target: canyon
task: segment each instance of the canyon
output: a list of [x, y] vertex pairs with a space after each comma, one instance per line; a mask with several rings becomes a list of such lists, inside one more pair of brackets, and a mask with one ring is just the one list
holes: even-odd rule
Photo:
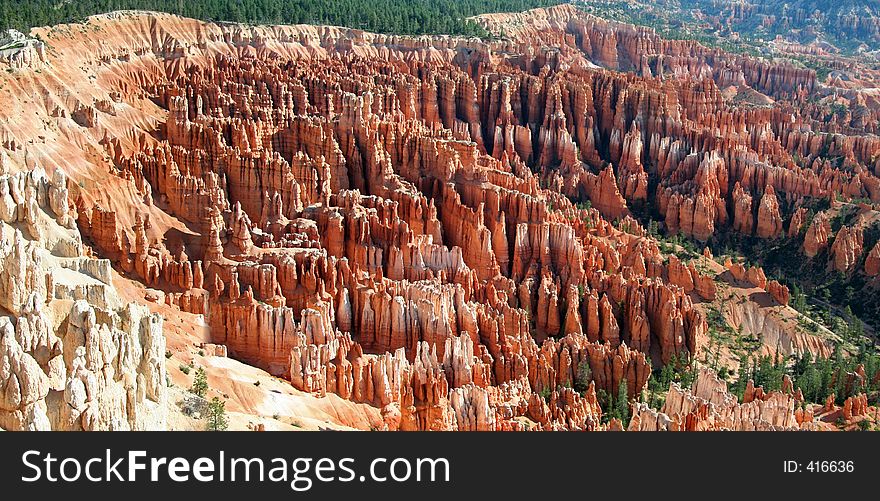
[[[650, 29], [602, 20], [563, 5], [513, 14], [488, 14], [472, 18], [495, 37], [397, 36], [337, 27], [218, 24], [149, 12], [118, 12], [30, 32], [33, 40], [0, 60], [0, 385], [0, 428], [9, 430], [192, 429], [199, 422], [181, 409], [194, 365], [206, 367], [212, 395], [227, 399], [237, 429], [514, 430], [818, 430], [877, 422], [878, 411], [864, 392], [812, 407], [789, 379], [773, 392], [751, 384], [740, 402], [707, 363], [715, 309], [743, 336], [757, 336], [762, 355], [831, 357], [837, 340], [827, 329], [803, 329], [788, 286], [736, 255], [714, 256], [709, 246], [726, 234], [768, 243], [796, 241], [800, 258], [865, 282], [863, 293], [875, 292], [880, 271], [880, 244], [873, 232], [880, 195], [880, 103], [861, 91], [836, 96], [850, 102], [849, 115], [830, 118], [815, 96], [831, 93], [812, 70], [660, 37]], [[691, 389], [672, 383], [659, 409], [639, 401], [654, 371], [683, 361], [701, 366]], [[609, 397], [632, 401], [632, 420], [607, 419]], [[650, 218], [666, 234], [696, 242], [697, 253], [667, 242], [645, 222]], [[863, 386], [880, 378], [862, 368], [851, 377]], [[726, 347], [721, 356], [733, 369], [740, 363]], [[838, 226], [838, 213], [851, 207], [857, 212]]]

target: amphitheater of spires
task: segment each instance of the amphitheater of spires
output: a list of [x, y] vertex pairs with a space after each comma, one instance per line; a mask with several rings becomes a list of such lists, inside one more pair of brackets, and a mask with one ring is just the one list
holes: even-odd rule
[[[654, 207], [666, 232], [705, 242], [723, 230], [775, 241], [806, 231], [803, 253], [809, 259], [828, 249], [829, 268], [873, 277], [880, 273], [880, 245], [865, 250], [862, 232], [867, 216], [841, 229], [829, 247], [830, 225], [822, 212], [806, 226], [804, 201], [819, 198], [880, 200], [880, 139], [873, 136], [880, 111], [855, 94], [850, 114], [829, 120], [809, 98], [822, 91], [813, 71], [726, 53], [690, 42], [662, 40], [650, 30], [602, 21], [564, 6], [518, 14], [480, 16], [476, 21], [505, 37], [490, 41], [444, 37], [407, 38], [339, 28], [219, 26], [162, 14], [124, 12], [91, 19], [103, 33], [100, 45], [70, 26], [36, 30], [50, 48], [31, 59], [14, 85], [45, 93], [36, 99], [38, 116], [59, 125], [41, 145], [32, 142], [41, 132], [12, 114], [34, 104], [10, 103], [0, 135], [4, 151], [0, 194], [5, 278], [30, 258], [19, 249], [35, 246], [58, 257], [58, 245], [45, 234], [73, 231], [72, 259], [105, 263], [163, 295], [168, 309], [204, 316], [213, 344], [224, 345], [230, 356], [290, 382], [295, 389], [318, 396], [330, 394], [380, 409], [384, 430], [817, 429], [797, 390], [765, 393], [752, 387], [741, 404], [709, 370], [702, 370], [691, 391], [672, 386], [662, 410], [638, 404], [631, 423], [604, 422], [598, 393], [617, 394], [622, 382], [633, 399], [643, 391], [653, 367], [698, 357], [707, 338], [707, 320], [696, 304], [716, 300], [715, 276], [662, 251], [659, 244], [633, 216], [633, 207]], [[2, 305], [19, 323], [4, 322], [3, 355], [11, 360], [20, 396], [0, 395], [0, 426], [9, 429], [69, 428], [76, 417], [86, 429], [112, 428], [126, 412], [125, 428], [159, 426], [136, 417], [133, 411], [160, 399], [162, 343], [115, 316], [136, 318], [143, 331], [162, 327], [116, 305], [98, 304], [97, 323], [120, 333], [109, 343], [99, 340], [94, 303], [111, 280], [91, 280], [97, 289], [64, 296], [64, 286], [36, 289], [37, 297]], [[725, 263], [733, 278], [766, 291], [777, 305], [786, 306], [790, 291], [756, 267]], [[82, 407], [94, 399], [88, 418], [53, 415], [55, 392]], [[68, 320], [36, 321], [41, 304], [73, 299]], [[763, 95], [765, 104], [732, 107], [722, 95], [730, 87]], [[118, 375], [103, 373], [105, 384], [89, 387], [89, 372], [119, 360]], [[121, 338], [138, 339], [138, 365], [119, 354]], [[863, 394], [846, 402], [850, 417], [870, 412]], [[22, 342], [21, 329], [46, 331], [41, 342]], [[36, 165], [56, 174], [36, 180], [26, 172]], [[584, 367], [591, 376], [585, 391], [573, 389]], [[70, 333], [60, 344], [50, 326], [63, 323]], [[54, 219], [42, 236], [33, 218]], [[87, 398], [73, 381], [86, 381]]]

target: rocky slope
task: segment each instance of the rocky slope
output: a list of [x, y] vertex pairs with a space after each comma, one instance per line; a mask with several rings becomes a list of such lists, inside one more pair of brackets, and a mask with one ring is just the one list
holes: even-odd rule
[[0, 317], [0, 427], [9, 430], [131, 430], [164, 428], [166, 424], [165, 341], [162, 331], [162, 318], [149, 312], [145, 307], [120, 301], [112, 286], [110, 261], [85, 257], [80, 235], [76, 228], [76, 210], [69, 196], [66, 176], [58, 169], [50, 180], [41, 167], [28, 172], [6, 173], [0, 178], [3, 194], [3, 213], [0, 217], [0, 306], [5, 314]]
[[[815, 72], [724, 53], [692, 43], [664, 41], [650, 31], [601, 21], [566, 6], [521, 14], [480, 16], [476, 21], [506, 38], [492, 42], [448, 37], [405, 38], [330, 27], [253, 27], [213, 24], [153, 13], [118, 13], [89, 19], [89, 23], [34, 30], [47, 45], [0, 75], [0, 142], [4, 150], [0, 197], [6, 254], [3, 341], [6, 372], [1, 428], [162, 428], [169, 408], [165, 374], [179, 384], [188, 381], [168, 364], [196, 359], [186, 342], [199, 336], [184, 333], [178, 350], [166, 350], [159, 313], [184, 329], [203, 318], [206, 347], [197, 359], [212, 368], [212, 385], [227, 388], [243, 413], [254, 412], [269, 396], [233, 383], [243, 366], [224, 374], [223, 354], [285, 380], [313, 413], [329, 398], [346, 410], [335, 413], [339, 424], [395, 430], [606, 429], [600, 394], [639, 396], [654, 367], [699, 356], [709, 328], [700, 302], [715, 300], [715, 276], [665, 255], [633, 215], [653, 207], [667, 231], [705, 241], [725, 230], [772, 241], [792, 231], [793, 208], [809, 198], [841, 196], [878, 199], [878, 139], [864, 135], [827, 134], [797, 108], [816, 88]], [[856, 232], [831, 246], [833, 266], [854, 269], [864, 245]], [[730, 86], [753, 90], [777, 104], [761, 109], [730, 107], [721, 91]], [[789, 292], [756, 270], [742, 270], [748, 280], [784, 306]], [[790, 428], [794, 420], [753, 414], [732, 422], [723, 412], [717, 426], [754, 429], [759, 419]], [[115, 301], [111, 262], [134, 302]], [[790, 350], [827, 350], [822, 342], [797, 338]], [[43, 285], [40, 269], [52, 270], [52, 285]], [[843, 166], [831, 165], [829, 151], [844, 157]]]
[[690, 0], [681, 0], [682, 7], [704, 9], [708, 17], [723, 23], [728, 27], [747, 31], [758, 30], [771, 34], [782, 34], [795, 38], [804, 43], [815, 41], [827, 43], [834, 42], [850, 50], [857, 48], [876, 50], [880, 45], [880, 7], [873, 0], [804, 0], [794, 3], [777, 0], [749, 0], [736, 4], [714, 1], [706, 4]]

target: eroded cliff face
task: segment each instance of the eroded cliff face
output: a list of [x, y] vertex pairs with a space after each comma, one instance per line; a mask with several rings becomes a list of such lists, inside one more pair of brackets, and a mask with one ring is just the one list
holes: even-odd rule
[[637, 404], [628, 429], [632, 431], [714, 431], [721, 430], [744, 431], [786, 431], [822, 429], [821, 423], [815, 422], [812, 410], [802, 408], [803, 396], [791, 390], [791, 381], [787, 379], [787, 390], [765, 394], [762, 388], [756, 388], [750, 380], [742, 402], [728, 392], [727, 385], [709, 370], [701, 370], [691, 389], [682, 389], [677, 383], [673, 383], [668, 391], [664, 405], [658, 412], [644, 404]]
[[[876, 420], [876, 410], [868, 407], [866, 393], [859, 393], [844, 400], [843, 405], [836, 405], [833, 394], [824, 405], [807, 403], [800, 389], [795, 390], [791, 379], [786, 375], [783, 380], [781, 390], [768, 392], [749, 379], [741, 401], [729, 391], [725, 382], [709, 369], [701, 369], [691, 388], [683, 388], [676, 383], [671, 384], [660, 410], [653, 409], [643, 403], [633, 405], [633, 415], [627, 429], [631, 431], [821, 431], [840, 429], [856, 429], [860, 421], [871, 423]], [[860, 366], [855, 373], [847, 374], [853, 378], [865, 378], [864, 368]]]
[[[663, 41], [649, 31], [605, 23], [562, 6], [521, 15], [485, 16], [480, 22], [509, 36], [494, 42], [444, 37], [401, 38], [338, 28], [220, 26], [161, 14], [125, 13], [93, 18], [88, 25], [38, 30], [48, 46], [40, 73], [26, 67], [4, 76], [1, 141], [9, 169], [30, 173], [36, 164], [59, 174], [35, 205], [49, 208], [65, 228], [78, 228], [95, 253], [130, 276], [159, 291], [170, 309], [205, 316], [212, 343], [225, 346], [230, 356], [287, 379], [299, 390], [381, 408], [385, 429], [436, 430], [602, 429], [598, 390], [615, 395], [623, 380], [631, 397], [643, 390], [652, 367], [698, 354], [708, 325], [694, 302], [715, 299], [714, 282], [691, 265], [663, 257], [656, 243], [630, 214], [632, 204], [655, 204], [668, 230], [707, 240], [722, 227], [772, 240], [786, 235], [787, 207], [805, 198], [836, 194], [880, 198], [874, 171], [880, 141], [869, 137], [824, 134], [794, 108], [815, 86], [814, 73], [711, 50], [692, 43]], [[37, 308], [2, 304], [15, 320], [4, 324], [4, 346], [17, 379], [7, 406], [21, 427], [108, 427], [98, 413], [72, 412], [103, 394], [111, 416], [133, 416], [113, 427], [146, 427], [137, 406], [162, 398], [154, 380], [162, 374], [160, 322], [132, 306], [115, 306], [98, 279], [93, 287], [51, 288], [56, 300], [74, 298], [60, 343], [45, 335], [39, 354], [10, 328]], [[0, 184], [0, 213], [15, 212], [15, 231], [6, 240], [44, 246], [50, 241], [31, 220], [37, 208], [12, 181]], [[773, 108], [731, 108], [718, 89], [733, 84], [751, 87], [779, 100]], [[54, 417], [41, 402], [51, 401], [53, 384], [70, 405]], [[785, 305], [788, 290], [765, 278], [760, 286]], [[845, 156], [845, 168], [821, 161], [822, 146]], [[850, 267], [853, 245], [833, 253]], [[37, 103], [20, 98], [35, 91]]]
[[0, 216], [0, 341], [0, 428], [8, 430], [131, 430], [164, 429], [166, 425], [165, 339], [162, 332], [162, 318], [139, 305], [121, 303], [113, 287], [109, 260], [85, 257], [80, 234], [75, 224], [76, 210], [70, 199], [65, 176], [58, 170], [50, 180], [41, 167], [30, 171], [0, 175], [0, 185], [12, 201]]

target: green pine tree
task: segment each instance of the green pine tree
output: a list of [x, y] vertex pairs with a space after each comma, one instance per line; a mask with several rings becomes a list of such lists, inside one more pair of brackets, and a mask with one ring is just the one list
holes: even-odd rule
[[225, 410], [225, 402], [216, 397], [214, 397], [209, 404], [208, 409], [206, 431], [224, 431], [228, 429], [228, 421]]
[[630, 410], [628, 395], [628, 387], [626, 379], [622, 379], [617, 389], [616, 410], [616, 415], [621, 421], [625, 428], [629, 422]]
[[205, 369], [199, 366], [195, 373], [193, 382], [191, 387], [190, 392], [200, 397], [204, 398], [207, 393], [208, 389], [207, 376]]

